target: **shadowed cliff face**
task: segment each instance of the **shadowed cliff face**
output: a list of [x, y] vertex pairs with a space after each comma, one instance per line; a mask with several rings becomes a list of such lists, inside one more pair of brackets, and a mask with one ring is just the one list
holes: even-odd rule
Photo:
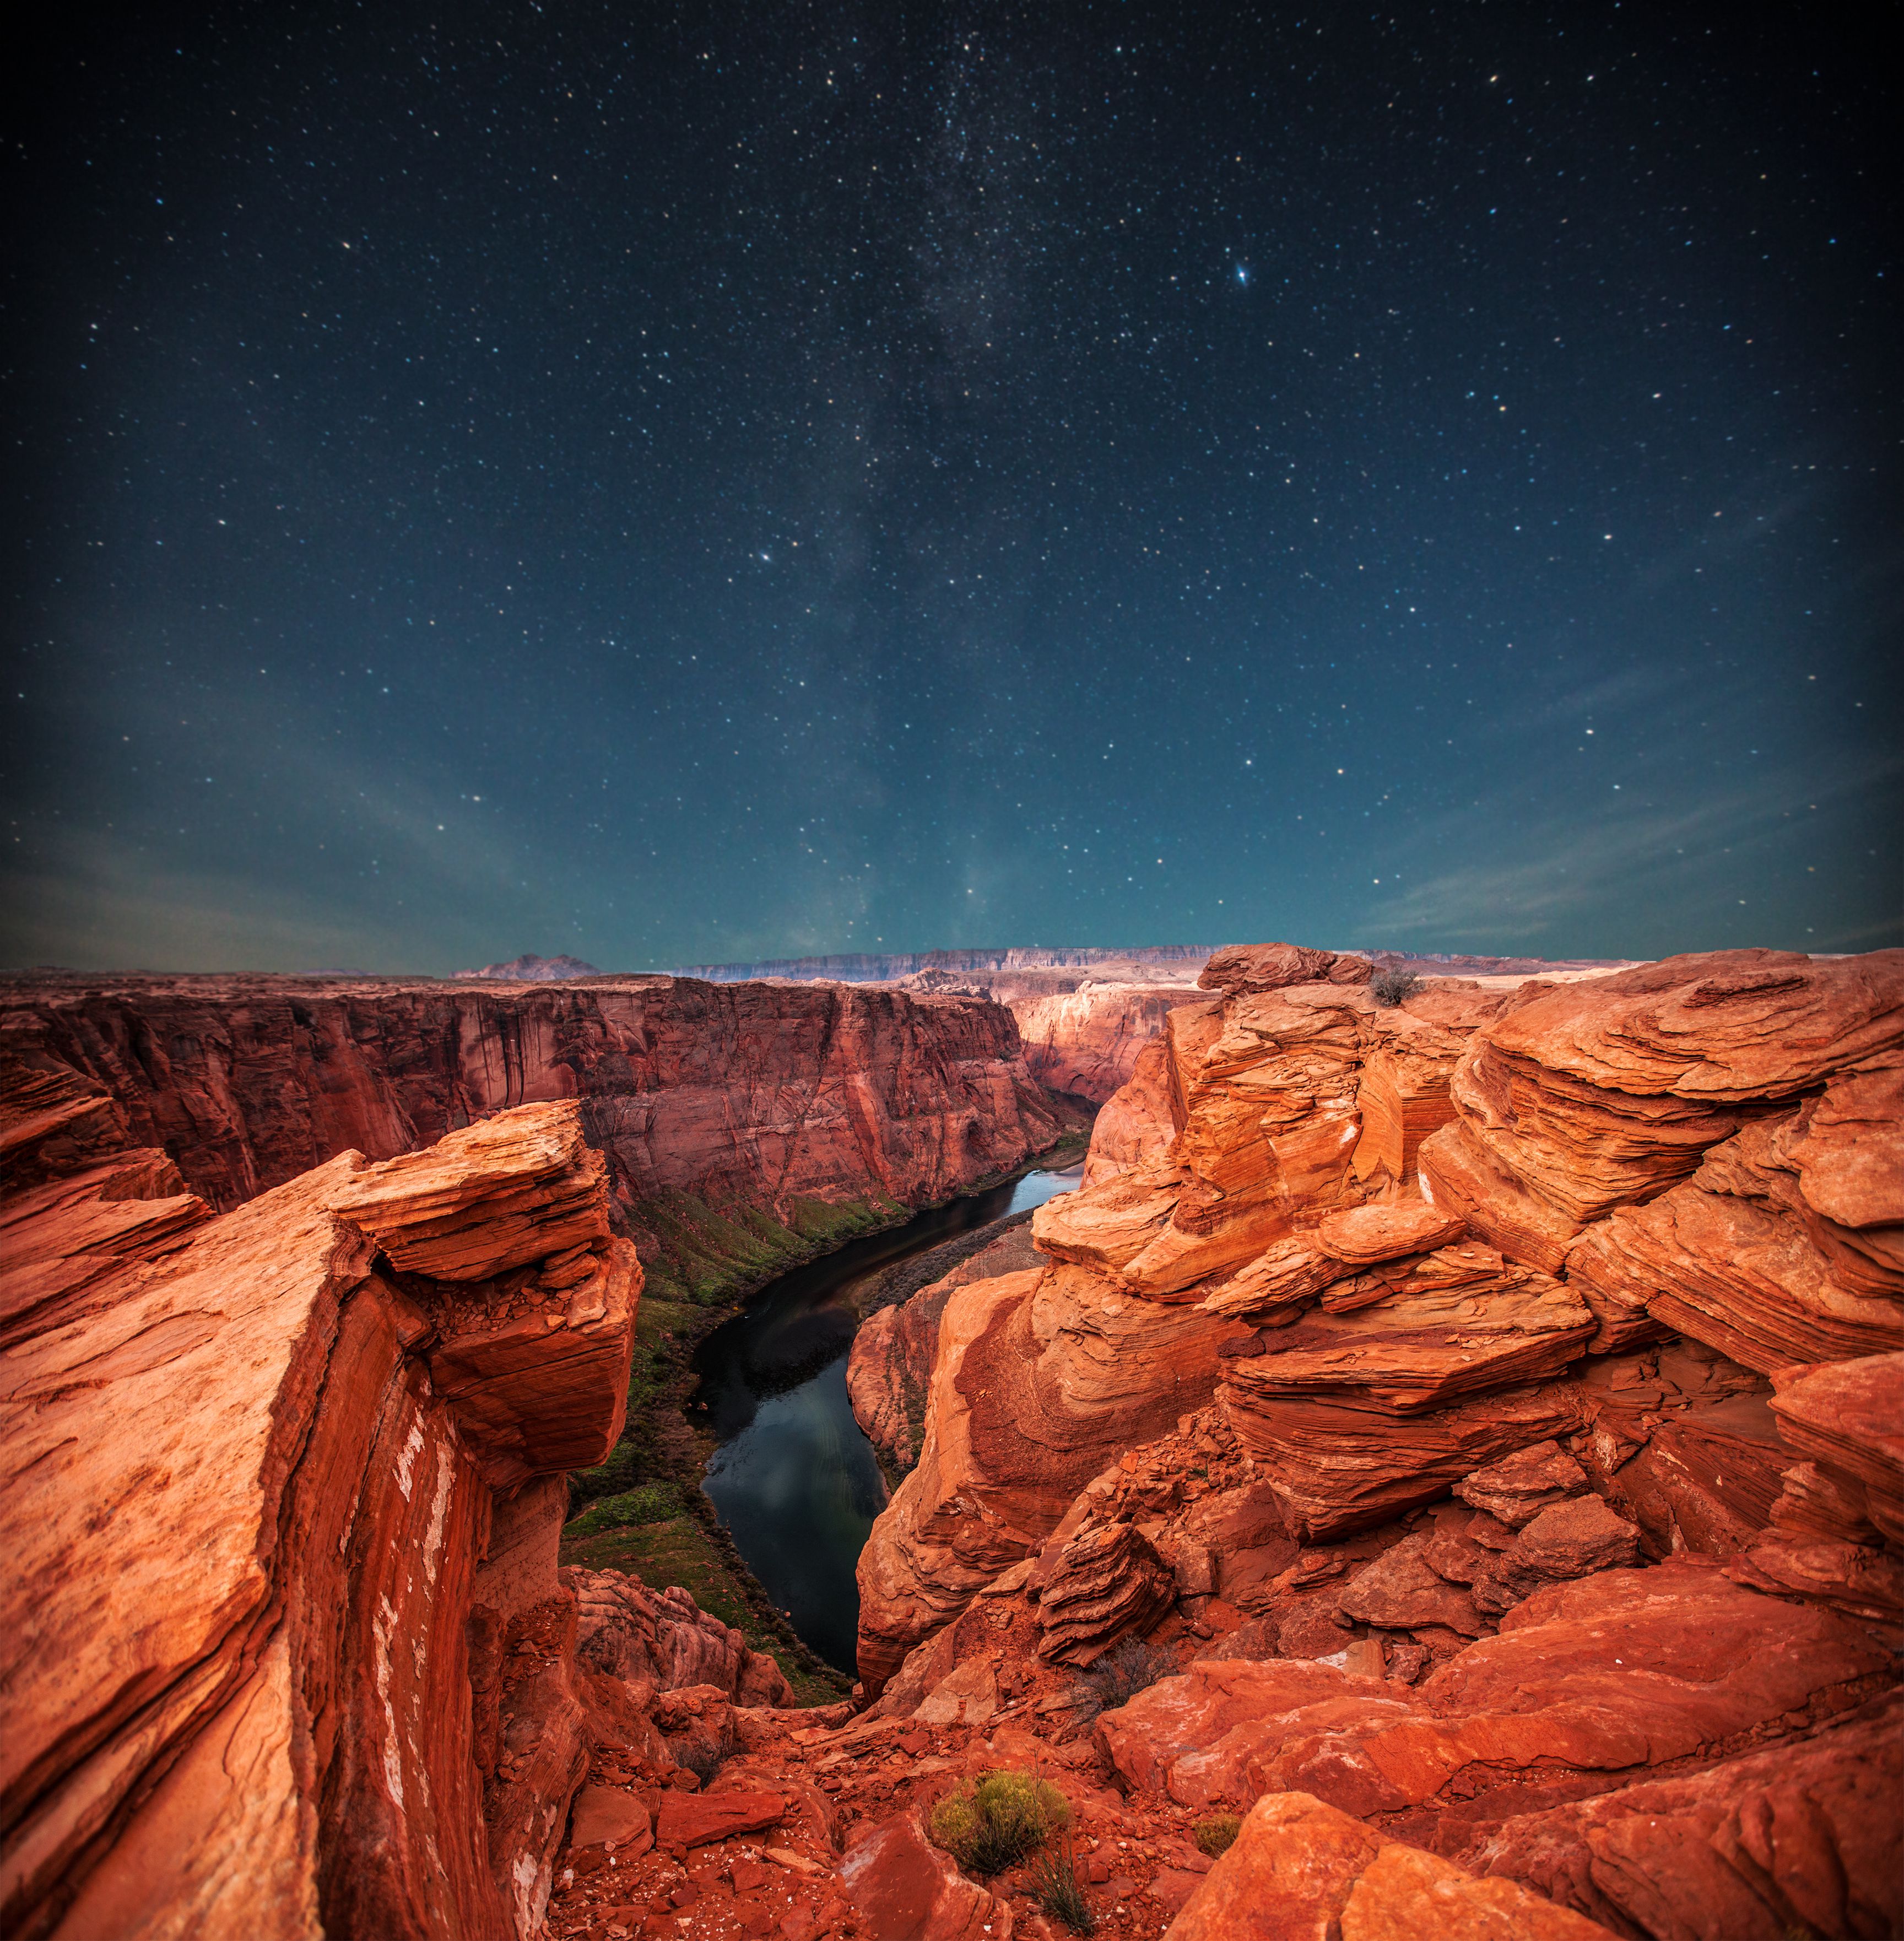
[[385, 1159], [518, 1104], [579, 1099], [587, 1136], [607, 1157], [611, 1191], [649, 1256], [648, 1212], [687, 1195], [695, 1206], [751, 1210], [798, 1229], [801, 1202], [897, 1209], [945, 1200], [1021, 1163], [1059, 1136], [1059, 1120], [1026, 1068], [1010, 1013], [980, 999], [828, 986], [716, 985], [665, 977], [575, 980], [557, 985], [478, 989], [439, 983], [234, 977], [20, 980], [0, 994], [0, 1030], [10, 1045], [105, 1087], [121, 1105], [135, 1140], [165, 1148], [190, 1186], [219, 1209], [231, 1209], [347, 1149]]

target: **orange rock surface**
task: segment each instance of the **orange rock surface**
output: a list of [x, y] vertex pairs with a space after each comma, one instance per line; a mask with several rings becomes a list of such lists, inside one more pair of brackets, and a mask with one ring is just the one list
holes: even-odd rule
[[1417, 1941], [1431, 1935], [1443, 1941], [1608, 1941], [1608, 1929], [1501, 1878], [1476, 1878], [1456, 1865], [1401, 1842], [1387, 1839], [1354, 1818], [1300, 1791], [1267, 1794], [1252, 1808], [1232, 1847], [1198, 1888], [1168, 1932], [1172, 1941], [1313, 1941], [1339, 1935], [1343, 1941]]
[[[626, 1100], [585, 1058], [580, 1100], [481, 1114], [429, 1149], [342, 1155], [217, 1218], [88, 1065], [60, 1051], [40, 1010], [14, 1013], [1, 1076], [0, 1435], [9, 1541], [0, 1805], [9, 1932], [680, 1937], [1048, 1935], [1034, 1859], [975, 1880], [930, 1837], [933, 1803], [988, 1771], [1038, 1771], [1065, 1802], [1061, 1844], [1102, 1935], [1624, 1936], [1654, 1941], [1888, 1932], [1899, 1923], [1898, 1662], [1904, 1634], [1902, 959], [1728, 953], [1549, 985], [1432, 981], [1385, 1005], [1358, 958], [1272, 945], [1218, 953], [1105, 1114], [1102, 1167], [1021, 1230], [863, 1333], [852, 1393], [917, 1458], [860, 1558], [862, 1692], [856, 1705], [796, 1710], [779, 1668], [680, 1591], [554, 1566], [567, 1466], [594, 1459], [618, 1427], [639, 1268], [607, 1221], [630, 1166]], [[929, 1112], [896, 1092], [862, 1129], [862, 1178], [966, 1082], [934, 1077]], [[585, 1041], [605, 997], [659, 983], [552, 987]], [[745, 1092], [720, 1025], [704, 1097]], [[1236, 1844], [1212, 1864], [1211, 1815], [1244, 1815]]]
[[[8, 1727], [0, 1739], [8, 1932], [75, 1936], [148, 1930], [258, 1936], [347, 1931], [486, 1935], [526, 1933], [539, 1913], [569, 1799], [586, 1765], [570, 1669], [539, 1642], [564, 1632], [551, 1518], [535, 1475], [604, 1454], [621, 1424], [640, 1273], [630, 1246], [608, 1236], [601, 1157], [579, 1145], [574, 1105], [520, 1108], [390, 1171], [349, 1153], [189, 1233], [153, 1259], [130, 1252], [48, 1327], [17, 1338], [0, 1377], [0, 1426], [11, 1564], [0, 1596]], [[398, 1267], [380, 1243], [440, 1228], [466, 1277], [451, 1281]], [[522, 1640], [487, 1718], [469, 1698], [486, 1638]], [[513, 1719], [533, 1716], [539, 1766], [521, 1780], [493, 1778]], [[548, 1290], [549, 1255], [588, 1249], [591, 1270]], [[460, 1385], [438, 1377], [448, 1367], [479, 1372]]]
[[191, 1188], [226, 1209], [347, 1149], [386, 1160], [521, 1102], [579, 1099], [588, 1138], [607, 1157], [612, 1191], [631, 1207], [668, 1193], [784, 1211], [799, 1198], [925, 1204], [950, 1197], [1047, 1147], [1062, 1126], [1027, 1069], [1010, 1013], [983, 1000], [845, 985], [711, 984], [668, 977], [609, 977], [519, 985], [255, 977], [20, 980], [0, 984], [0, 1031], [48, 1069], [67, 1071], [108, 1090], [127, 1117], [133, 1139], [170, 1151]]

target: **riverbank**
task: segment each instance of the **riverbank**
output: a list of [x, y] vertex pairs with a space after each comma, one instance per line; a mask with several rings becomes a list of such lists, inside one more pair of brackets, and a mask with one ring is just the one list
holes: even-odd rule
[[750, 1647], [772, 1653], [805, 1704], [833, 1703], [851, 1691], [852, 1677], [828, 1663], [805, 1643], [743, 1559], [701, 1485], [708, 1465], [721, 1443], [713, 1425], [689, 1407], [699, 1380], [695, 1360], [706, 1338], [744, 1313], [766, 1288], [857, 1246], [868, 1251], [864, 1280], [853, 1288], [854, 1320], [909, 1296], [1017, 1221], [985, 1222], [882, 1261], [877, 1255], [915, 1221], [931, 1221], [1026, 1177], [1078, 1163], [1089, 1143], [1090, 1126], [1078, 1124], [1027, 1163], [980, 1183], [972, 1193], [924, 1209], [857, 1205], [781, 1240], [701, 1209], [680, 1209], [679, 1238], [654, 1267], [639, 1307], [625, 1432], [607, 1463], [571, 1476], [571, 1519], [562, 1533], [561, 1563], [621, 1570], [658, 1590], [679, 1583], [706, 1609], [741, 1631]]

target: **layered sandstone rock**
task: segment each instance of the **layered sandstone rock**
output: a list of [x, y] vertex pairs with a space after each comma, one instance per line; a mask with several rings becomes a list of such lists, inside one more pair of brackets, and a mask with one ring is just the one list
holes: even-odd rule
[[983, 1000], [833, 986], [718, 985], [661, 977], [583, 979], [527, 986], [258, 977], [20, 980], [0, 989], [0, 1037], [42, 1065], [108, 1089], [126, 1115], [133, 1138], [169, 1151], [191, 1188], [226, 1209], [347, 1149], [387, 1160], [512, 1105], [579, 1099], [588, 1137], [608, 1158], [611, 1191], [641, 1227], [643, 1203], [671, 1194], [790, 1216], [801, 1200], [914, 1206], [949, 1198], [1050, 1145], [1062, 1126], [1025, 1067], [1010, 1013]]
[[571, 1569], [561, 1575], [577, 1600], [576, 1655], [580, 1661], [628, 1684], [665, 1691], [692, 1687], [708, 1688], [743, 1706], [784, 1706], [793, 1696], [784, 1675], [770, 1655], [747, 1648], [741, 1631], [698, 1608], [691, 1596], [679, 1586], [656, 1591], [618, 1572]]
[[1195, 1310], [1105, 1294], [1088, 1274], [1060, 1265], [970, 1283], [954, 1291], [941, 1313], [922, 1454], [882, 1515], [860, 1560], [861, 1677], [874, 1694], [914, 1645], [1053, 1531], [1076, 1494], [1133, 1440], [1145, 1440], [1208, 1400], [1217, 1379], [1218, 1350], [1235, 1325]]
[[906, 1300], [875, 1312], [864, 1321], [854, 1337], [847, 1368], [848, 1389], [855, 1418], [876, 1450], [900, 1472], [911, 1469], [918, 1459], [937, 1346], [940, 1319], [954, 1291], [972, 1281], [993, 1278], [1037, 1264], [1022, 1224], [1013, 1227]]
[[1099, 1724], [1100, 1743], [1127, 1781], [1196, 1805], [1244, 1805], [1264, 1790], [1306, 1790], [1345, 1811], [1365, 1815], [1470, 1802], [1536, 1768], [1550, 1781], [1563, 1774], [1631, 1775], [1696, 1754], [1723, 1753], [1791, 1714], [1823, 1718], [1858, 1702], [1890, 1662], [1884, 1646], [1843, 1619], [1741, 1591], [1712, 1567], [1669, 1565], [1641, 1571], [1612, 1570], [1542, 1591], [1511, 1613], [1502, 1634], [1471, 1643], [1413, 1692], [1325, 1665], [1284, 1661], [1193, 1663], [1187, 1676], [1157, 1684]]
[[[602, 1158], [582, 1146], [573, 1105], [522, 1108], [391, 1167], [348, 1153], [159, 1249], [130, 1249], [36, 1328], [29, 1310], [0, 1376], [9, 1570], [0, 1594], [8, 1724], [0, 1753], [8, 1931], [21, 1934], [527, 1934], [539, 1920], [570, 1796], [585, 1768], [588, 1674], [573, 1661], [573, 1604], [554, 1576], [562, 1490], [538, 1478], [604, 1454], [621, 1426], [640, 1274], [631, 1246], [608, 1234]], [[41, 1142], [75, 1191], [98, 1166]]]
[[1168, 1932], [1172, 1941], [1296, 1941], [1296, 1937], [1339, 1934], [1343, 1941], [1416, 1941], [1426, 1936], [1474, 1937], [1474, 1941], [1610, 1941], [1608, 1929], [1505, 1879], [1475, 1878], [1456, 1865], [1377, 1832], [1305, 1793], [1265, 1795], [1245, 1818], [1235, 1843], [1200, 1886]]
[[[1899, 1128], [1889, 1105], [1904, 1057], [1904, 956], [1814, 962], [1758, 953], [1679, 961], [1563, 987], [1428, 986], [1386, 1007], [1332, 954], [1269, 946], [1217, 955], [1203, 979], [1215, 998], [1173, 1008], [1077, 1194], [1040, 1210], [1033, 1226], [1045, 1270], [963, 1287], [946, 1307], [919, 1471], [879, 1523], [863, 1561], [863, 1672], [874, 1689], [909, 1643], [898, 1713], [969, 1677], [1004, 1703], [1009, 1664], [978, 1656], [1004, 1628], [1056, 1676], [1126, 1636], [1207, 1639], [1207, 1658], [1105, 1717], [1101, 1742], [1135, 1792], [1196, 1811], [1303, 1789], [1345, 1812], [1395, 1814], [1450, 1839], [1563, 1793], [1616, 1793], [1654, 1771], [1715, 1768], [1770, 1736], [1812, 1734], [1890, 1677], [1904, 1601], [1896, 1396]], [[1213, 1354], [1218, 1408], [1157, 1425], [1201, 1353]], [[1093, 1383], [1133, 1424], [1120, 1436], [1063, 1380], [1090, 1341]], [[1214, 1343], [1177, 1331], [1187, 1313], [1227, 1329]]]
[[1177, 1129], [1172, 1111], [1169, 1053], [1163, 1043], [1155, 1038], [1139, 1051], [1129, 1078], [1104, 1106], [1094, 1123], [1081, 1184], [1086, 1188], [1102, 1184], [1121, 1174], [1162, 1158]]
[[1904, 1924], [1904, 1820], [1896, 1802], [1904, 1794], [1904, 1698], [1894, 1691], [1795, 1743], [1728, 1759], [1693, 1774], [1638, 1784], [1578, 1803], [1514, 1815], [1479, 1829], [1456, 1856], [1477, 1872], [1517, 1881], [1622, 1933], [1723, 1936], [1728, 1941], [1780, 1941], [1787, 1935], [1884, 1936]]

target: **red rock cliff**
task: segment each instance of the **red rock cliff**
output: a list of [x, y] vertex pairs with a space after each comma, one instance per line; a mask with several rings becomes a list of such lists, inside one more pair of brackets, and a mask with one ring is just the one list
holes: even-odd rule
[[601, 1458], [621, 1429], [640, 1271], [631, 1246], [609, 1233], [606, 1169], [571, 1102], [518, 1108], [380, 1166], [349, 1151], [219, 1218], [177, 1186], [158, 1154], [109, 1151], [124, 1125], [117, 1108], [66, 1071], [9, 1066], [0, 1124], [13, 1191], [0, 1215], [8, 1244], [0, 1447], [8, 1567], [0, 1589], [0, 1806], [6, 1931], [14, 1935], [520, 1936], [539, 1921], [571, 1796], [587, 1762], [585, 1680], [560, 1648], [574, 1604], [555, 1576], [563, 1470]]
[[719, 985], [662, 977], [588, 980], [519, 987], [253, 977], [17, 981], [0, 992], [0, 1038], [106, 1088], [124, 1110], [133, 1137], [170, 1153], [189, 1186], [219, 1209], [231, 1209], [347, 1149], [388, 1158], [502, 1109], [526, 1102], [578, 1099], [589, 1139], [607, 1155], [612, 1190], [641, 1227], [640, 1203], [669, 1192], [787, 1215], [799, 1200], [924, 1205], [951, 1197], [1051, 1144], [1061, 1126], [1025, 1066], [1010, 1013], [982, 1000], [838, 986]]
[[1109, 965], [1093, 971], [1042, 969], [952, 973], [928, 971], [904, 980], [907, 989], [985, 995], [1010, 1010], [1016, 1021], [1028, 1069], [1041, 1084], [1102, 1105], [1132, 1077], [1140, 1056], [1160, 1032], [1169, 1010], [1203, 996], [1191, 980], [1201, 964], [1185, 963], [1179, 980], [1168, 983], [1156, 977], [1154, 967]]

